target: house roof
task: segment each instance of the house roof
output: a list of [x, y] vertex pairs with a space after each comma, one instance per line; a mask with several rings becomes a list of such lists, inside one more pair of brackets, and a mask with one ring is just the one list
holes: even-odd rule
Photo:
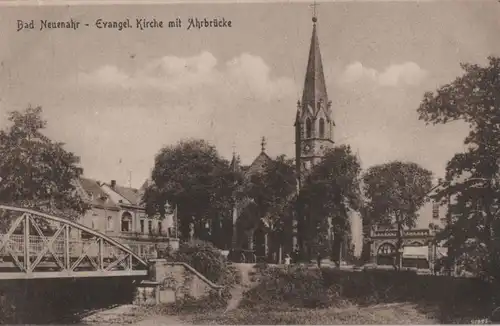
[[116, 185], [113, 187], [110, 186], [112, 185], [108, 185], [110, 188], [123, 197], [129, 202], [133, 205], [140, 205], [142, 199], [139, 190], [134, 188], [121, 186], [120, 185]]
[[80, 178], [77, 188], [81, 193], [82, 197], [86, 199], [91, 205], [95, 206], [99, 206], [110, 209], [118, 209], [119, 207], [107, 194], [101, 187], [98, 181], [92, 179], [86, 178]]

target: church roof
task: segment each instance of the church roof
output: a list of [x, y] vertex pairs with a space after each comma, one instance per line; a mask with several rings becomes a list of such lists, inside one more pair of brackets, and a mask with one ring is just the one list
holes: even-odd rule
[[311, 106], [315, 115], [317, 112], [317, 102], [322, 101], [326, 109], [328, 102], [328, 98], [321, 56], [319, 43], [316, 26], [316, 19], [313, 19], [313, 28], [310, 47], [308, 62], [306, 71], [304, 87], [303, 91], [302, 104], [304, 108], [307, 108], [307, 104]]
[[267, 164], [273, 161], [263, 150], [255, 159], [247, 169], [245, 173], [247, 175], [252, 175], [257, 173], [264, 172], [265, 168]]

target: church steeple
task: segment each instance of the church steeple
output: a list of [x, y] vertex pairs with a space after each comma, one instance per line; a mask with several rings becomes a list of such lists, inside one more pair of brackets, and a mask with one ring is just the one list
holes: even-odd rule
[[313, 26], [309, 54], [305, 76], [304, 87], [302, 96], [302, 100], [297, 102], [297, 111], [295, 123], [296, 153], [296, 164], [297, 174], [302, 177], [309, 171], [311, 167], [319, 162], [325, 154], [328, 149], [333, 147], [334, 143], [333, 138], [333, 133], [334, 123], [332, 118], [331, 105], [328, 97], [319, 42], [317, 28], [316, 4], [313, 4], [314, 12], [312, 20]]
[[302, 105], [307, 106], [307, 105], [312, 107], [315, 114], [318, 109], [318, 103], [322, 103], [322, 105], [327, 106], [329, 102], [327, 93], [325, 80], [322, 61], [317, 31], [317, 18], [315, 14], [312, 19], [313, 23], [313, 28], [310, 46], [308, 61], [302, 99]]

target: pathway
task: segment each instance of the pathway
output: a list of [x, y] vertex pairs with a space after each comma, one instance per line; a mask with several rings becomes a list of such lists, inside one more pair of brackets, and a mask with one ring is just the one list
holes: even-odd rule
[[239, 271], [241, 278], [241, 282], [234, 287], [231, 291], [231, 298], [229, 301], [225, 312], [227, 312], [237, 308], [243, 298], [243, 293], [254, 286], [256, 282], [252, 279], [250, 274], [255, 272], [254, 264], [242, 263], [233, 263], [233, 266]]

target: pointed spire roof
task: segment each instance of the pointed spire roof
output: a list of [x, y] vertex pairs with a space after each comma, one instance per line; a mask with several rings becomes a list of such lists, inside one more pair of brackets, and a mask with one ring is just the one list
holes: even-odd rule
[[239, 156], [237, 156], [233, 148], [233, 154], [232, 159], [230, 165], [230, 169], [234, 172], [239, 172], [241, 167], [240, 166], [240, 161]]
[[315, 15], [313, 18], [313, 28], [308, 61], [303, 92], [302, 105], [311, 105], [316, 113], [317, 103], [321, 100], [326, 108], [328, 104], [328, 98], [322, 62], [316, 24], [317, 26], [317, 19]]

